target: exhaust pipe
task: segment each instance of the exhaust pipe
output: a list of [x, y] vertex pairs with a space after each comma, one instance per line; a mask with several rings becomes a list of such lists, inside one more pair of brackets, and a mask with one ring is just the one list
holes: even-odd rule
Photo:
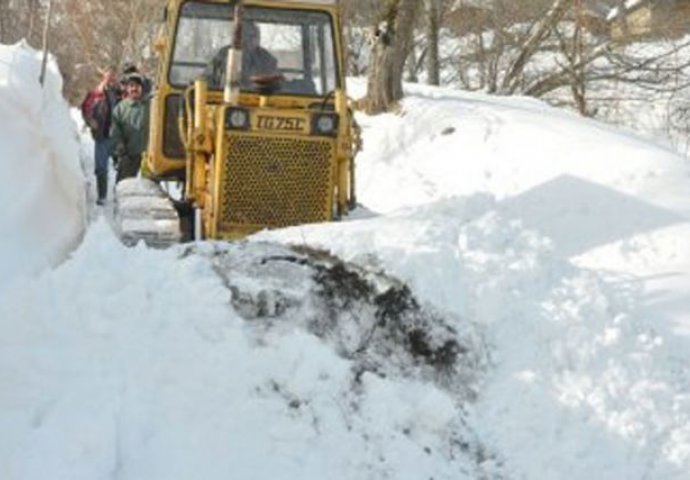
[[242, 0], [238, 0], [235, 7], [234, 16], [234, 28], [231, 45], [228, 51], [228, 55], [226, 63], [226, 70], [224, 92], [224, 102], [236, 106], [239, 102], [239, 95], [241, 75], [242, 53], [242, 22], [244, 9]]

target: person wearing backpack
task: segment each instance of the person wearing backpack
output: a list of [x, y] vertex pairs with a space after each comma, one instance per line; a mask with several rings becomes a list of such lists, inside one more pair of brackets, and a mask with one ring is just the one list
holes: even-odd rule
[[119, 93], [117, 87], [117, 75], [115, 67], [110, 67], [102, 71], [102, 76], [98, 85], [86, 95], [81, 105], [82, 116], [91, 133], [94, 140], [94, 155], [97, 192], [97, 205], [104, 205], [107, 197], [108, 181], [108, 160], [110, 156], [110, 150], [109, 137], [112, 117], [112, 113], [119, 99]]

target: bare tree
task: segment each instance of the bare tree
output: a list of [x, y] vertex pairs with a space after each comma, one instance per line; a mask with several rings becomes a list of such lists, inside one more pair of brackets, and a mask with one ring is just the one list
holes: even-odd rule
[[458, 0], [449, 16], [448, 26], [458, 38], [459, 44], [454, 62], [458, 68], [457, 79], [463, 87], [471, 89], [479, 88], [495, 93], [512, 94], [521, 88], [524, 70], [529, 64], [535, 53], [539, 51], [551, 28], [558, 22], [567, 6], [573, 0], [487, 0], [483, 2], [470, 2]]
[[535, 24], [534, 28], [530, 30], [529, 34], [521, 46], [516, 57], [511, 63], [501, 83], [500, 88], [500, 93], [513, 93], [517, 91], [519, 87], [521, 77], [526, 65], [529, 61], [539, 49], [550, 30], [554, 28], [563, 17], [567, 9], [570, 7], [572, 0], [555, 0], [543, 18]]
[[388, 110], [399, 100], [403, 97], [402, 78], [405, 62], [411, 46], [414, 22], [419, 0], [386, 0], [382, 17], [375, 30], [369, 66], [366, 108], [369, 113], [380, 113]]
[[0, 0], [0, 43], [5, 43], [8, 41], [7, 24], [9, 20], [9, 11], [10, 9], [9, 0]]
[[73, 102], [77, 102], [98, 78], [98, 69], [108, 66], [120, 66], [125, 62], [146, 63], [150, 69], [151, 55], [150, 47], [157, 23], [166, 0], [92, 0], [88, 2], [81, 0], [63, 0], [56, 4], [53, 52], [58, 58], [65, 83], [65, 95]]
[[[551, 37], [542, 44], [542, 52], [536, 55], [543, 60], [547, 55], [555, 59], [548, 68], [534, 68], [523, 76], [519, 90], [522, 94], [550, 99], [553, 103], [572, 105], [581, 115], [594, 116], [601, 107], [603, 101], [617, 101], [613, 97], [621, 99], [627, 95], [624, 91], [641, 95], [645, 92], [652, 91], [662, 96], [681, 91], [687, 87], [690, 80], [687, 70], [687, 54], [681, 54], [690, 48], [690, 41], [655, 40], [653, 48], [616, 44], [609, 38], [590, 34], [584, 27], [582, 3], [576, 0], [570, 16], [552, 28]], [[611, 92], [611, 85], [615, 85], [616, 92]], [[569, 92], [570, 100], [563, 94]]]
[[4, 43], [14, 43], [24, 38], [31, 45], [38, 47], [41, 43], [41, 31], [34, 25], [41, 25], [45, 13], [45, 9], [39, 0], [23, 0], [19, 1], [11, 0], [0, 0], [0, 40]]
[[375, 25], [380, 15], [380, 0], [340, 0], [341, 7], [345, 42], [345, 48], [347, 57], [346, 61], [348, 74], [355, 76], [359, 76], [366, 75], [369, 64], [370, 42], [372, 25]]
[[441, 22], [442, 0], [426, 0], [427, 33], [428, 47], [428, 53], [426, 57], [427, 65], [427, 83], [431, 85], [440, 85], [440, 67], [439, 44], [439, 33]]
[[[36, 25], [39, 25], [41, 20], [43, 21], [44, 27], [46, 23], [46, 19], [41, 19], [40, 13], [42, 9], [39, 0], [27, 0], [28, 10], [28, 25], [26, 34], [26, 38], [30, 38], [34, 37], [37, 30]], [[49, 12], [52, 8], [52, 0], [48, 0], [48, 6], [46, 10]], [[42, 33], [42, 41], [45, 34], [45, 30]]]

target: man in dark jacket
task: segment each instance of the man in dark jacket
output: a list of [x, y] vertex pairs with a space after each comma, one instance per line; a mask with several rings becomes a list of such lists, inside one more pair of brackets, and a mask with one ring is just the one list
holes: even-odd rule
[[153, 88], [151, 79], [144, 75], [134, 63], [129, 62], [124, 64], [122, 71], [122, 75], [120, 83], [125, 87], [128, 77], [135, 74], [141, 76], [143, 80], [143, 97], [146, 98], [151, 95]]
[[137, 176], [141, 163], [141, 156], [147, 146], [148, 136], [149, 109], [148, 100], [143, 97], [144, 80], [140, 75], [134, 74], [128, 77], [125, 83], [126, 93], [125, 98], [118, 104], [113, 112], [110, 134], [111, 140], [111, 151], [118, 161], [117, 170], [117, 181], [128, 178]]
[[91, 133], [94, 140], [94, 158], [97, 189], [97, 205], [104, 205], [107, 194], [108, 172], [108, 160], [110, 155], [109, 136], [113, 111], [119, 99], [119, 93], [117, 89], [117, 82], [116, 71], [113, 66], [103, 71], [101, 80], [96, 88], [87, 94], [81, 105], [82, 116]]
[[[242, 26], [242, 59], [241, 78], [240, 83], [243, 88], [252, 88], [251, 77], [257, 75], [272, 75], [278, 73], [278, 63], [275, 57], [260, 45], [260, 30], [257, 25], [252, 22], [244, 22]], [[222, 88], [225, 82], [226, 66], [230, 44], [221, 48], [214, 56], [205, 73], [211, 88]]]

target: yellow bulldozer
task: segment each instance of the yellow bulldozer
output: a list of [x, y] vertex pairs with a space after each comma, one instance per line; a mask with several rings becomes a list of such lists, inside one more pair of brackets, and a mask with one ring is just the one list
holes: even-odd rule
[[[150, 101], [149, 142], [142, 159], [143, 179], [121, 181], [116, 188], [116, 220], [124, 240], [130, 244], [142, 239], [153, 245], [162, 245], [182, 239], [239, 239], [258, 230], [339, 219], [355, 206], [354, 179], [354, 158], [359, 145], [359, 131], [346, 95], [341, 19], [337, 0], [169, 0], [155, 49], [160, 54], [154, 93]], [[171, 198], [158, 187], [173, 180], [184, 186]]]

